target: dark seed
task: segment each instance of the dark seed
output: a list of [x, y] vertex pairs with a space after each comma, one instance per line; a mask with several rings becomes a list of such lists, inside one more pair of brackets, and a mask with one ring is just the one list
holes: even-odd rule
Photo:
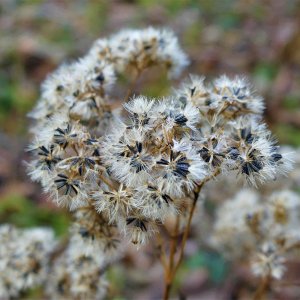
[[175, 116], [175, 123], [179, 125], [185, 125], [188, 120], [183, 114], [178, 114], [180, 115]]
[[190, 89], [191, 93], [191, 96], [193, 96], [195, 92], [196, 88], [197, 87], [194, 87]]
[[56, 91], [60, 92], [64, 90], [64, 89], [63, 85], [59, 85], [56, 87]]
[[100, 73], [95, 79], [95, 80], [100, 82], [103, 83], [105, 79], [103, 73]]
[[166, 165], [170, 164], [169, 163], [167, 160], [163, 159], [159, 160], [161, 161], [157, 161], [157, 164]]
[[282, 155], [278, 153], [277, 153], [275, 154], [274, 154], [271, 156], [274, 162], [275, 161], [276, 162], [282, 159]]
[[89, 236], [89, 231], [85, 228], [81, 227], [79, 230], [79, 234], [84, 238], [88, 238]]

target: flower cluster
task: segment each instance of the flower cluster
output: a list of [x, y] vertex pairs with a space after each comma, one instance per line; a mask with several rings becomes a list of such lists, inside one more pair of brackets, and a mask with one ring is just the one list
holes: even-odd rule
[[[71, 237], [67, 245], [66, 249], [61, 250], [61, 244], [54, 238], [54, 234], [52, 230], [47, 228], [38, 228], [21, 230], [16, 228], [11, 225], [5, 224], [0, 226], [0, 289], [1, 299], [15, 299], [28, 289], [43, 286], [49, 299], [102, 299], [107, 290], [107, 284], [105, 278], [105, 273], [106, 267], [110, 262], [116, 258], [116, 255], [104, 256], [102, 247], [108, 240], [108, 236], [111, 236], [112, 226], [108, 226], [102, 225], [100, 214], [97, 221], [88, 212], [80, 213], [78, 211], [76, 221], [73, 227], [81, 226], [78, 230], [71, 227]], [[101, 247], [97, 249], [88, 247], [88, 240], [97, 239], [102, 234], [104, 236], [104, 243], [99, 244]], [[114, 250], [113, 243], [117, 243], [119, 240], [111, 238], [110, 243], [106, 243], [106, 247], [111, 251]], [[92, 236], [91, 223], [96, 222], [94, 233], [97, 237]]]
[[263, 277], [271, 276], [279, 280], [283, 276], [285, 269], [284, 262], [293, 255], [293, 250], [300, 246], [300, 235], [298, 229], [300, 225], [300, 198], [298, 194], [289, 190], [276, 191], [272, 195], [263, 197], [256, 192], [251, 190], [246, 189], [241, 191], [232, 199], [227, 201], [218, 208], [211, 241], [212, 245], [231, 259], [248, 260], [255, 275]]
[[[108, 96], [108, 89], [115, 80], [114, 75], [134, 65], [137, 71], [155, 64], [164, 64], [179, 68], [186, 64], [186, 59], [173, 35], [167, 31], [150, 29], [143, 31], [124, 31], [106, 40], [98, 40], [86, 57], [71, 65], [62, 67], [47, 79], [43, 86], [41, 99], [37, 106], [45, 114], [39, 115], [35, 109], [33, 116], [42, 122], [34, 125], [35, 141], [28, 147], [35, 157], [29, 165], [30, 173], [33, 179], [41, 182], [46, 192], [50, 193], [58, 205], [65, 206], [74, 211], [79, 208], [95, 211], [103, 216], [109, 226], [116, 226], [126, 233], [134, 243], [141, 244], [156, 230], [157, 225], [170, 216], [183, 213], [182, 208], [186, 209], [193, 200], [195, 190], [205, 182], [219, 174], [235, 171], [252, 184], [272, 179], [278, 174], [286, 172], [290, 167], [288, 159], [284, 159], [269, 131], [261, 121], [261, 117], [264, 105], [261, 97], [256, 95], [246, 80], [237, 77], [233, 79], [223, 76], [215, 80], [210, 84], [206, 84], [203, 77], [193, 76], [170, 96], [160, 99], [149, 99], [144, 96], [137, 96], [124, 104], [127, 117], [118, 109], [113, 109], [105, 102], [111, 118], [105, 121], [101, 104]], [[100, 232], [94, 236], [102, 236]]]
[[50, 255], [54, 249], [56, 244], [52, 230], [45, 228], [26, 229], [26, 230], [17, 229], [10, 225], [5, 224], [0, 226], [0, 291], [1, 299], [8, 299], [18, 297], [22, 291], [41, 285], [46, 280], [48, 272], [48, 264], [50, 259]]
[[29, 115], [38, 122], [32, 129], [34, 133], [38, 133], [43, 127], [48, 126], [43, 123], [51, 117], [57, 115], [58, 112], [72, 120], [79, 120], [89, 127], [103, 133], [108, 125], [111, 115], [110, 99], [109, 94], [116, 81], [116, 76], [121, 72], [134, 74], [155, 65], [165, 66], [169, 71], [171, 76], [178, 76], [184, 67], [189, 63], [186, 55], [181, 49], [178, 43], [177, 37], [171, 31], [164, 29], [156, 29], [150, 28], [143, 30], [125, 30], [112, 36], [108, 39], [98, 39], [88, 53], [77, 61], [67, 64], [61, 66], [49, 76], [42, 85], [40, 99], [37, 105]]
[[98, 57], [102, 61], [107, 61], [113, 65], [114, 69], [118, 72], [123, 72], [127, 69], [132, 69], [138, 73], [149, 67], [156, 65], [164, 65], [169, 71], [170, 77], [176, 77], [181, 74], [182, 69], [188, 65], [188, 59], [186, 55], [179, 46], [177, 38], [172, 31], [165, 29], [160, 30], [150, 27], [144, 30], [123, 30], [107, 39], [100, 39], [96, 41], [90, 51], [90, 55]]
[[[76, 296], [89, 297], [88, 286], [97, 294], [102, 294], [103, 289], [93, 281], [102, 264], [94, 255], [107, 256], [106, 263], [118, 257], [118, 247], [121, 237], [125, 236], [133, 243], [139, 245], [144, 243], [166, 223], [169, 218], [179, 217], [184, 221], [193, 204], [197, 201], [201, 187], [219, 174], [228, 174], [234, 172], [245, 181], [253, 185], [274, 179], [278, 174], [286, 173], [291, 167], [290, 160], [280, 150], [267, 127], [262, 121], [263, 101], [245, 79], [238, 77], [231, 79], [223, 75], [210, 83], [205, 82], [204, 77], [192, 76], [170, 95], [159, 99], [151, 99], [141, 95], [126, 99], [122, 111], [111, 95], [111, 90], [120, 73], [133, 73], [134, 77], [140, 75], [144, 69], [157, 65], [167, 67], [171, 76], [179, 74], [188, 61], [186, 56], [180, 48], [176, 37], [170, 31], [149, 28], [144, 30], [125, 30], [107, 39], [97, 40], [87, 55], [76, 62], [62, 66], [46, 79], [42, 87], [41, 98], [31, 115], [36, 121], [32, 129], [34, 140], [28, 148], [34, 158], [28, 164], [29, 173], [33, 180], [40, 182], [44, 189], [59, 206], [67, 207], [73, 214], [75, 219], [71, 229], [71, 244], [76, 244], [76, 251], [67, 250], [54, 267], [53, 287], [65, 286], [59, 297]], [[86, 270], [79, 271], [81, 264], [86, 265]], [[79, 283], [77, 291], [74, 282]]]
[[[83, 227], [80, 229], [81, 235], [77, 236], [77, 231], [71, 238], [66, 249], [55, 259], [50, 268], [50, 275], [45, 287], [46, 293], [49, 299], [103, 299], [107, 291], [107, 283], [105, 277], [105, 267], [108, 262], [103, 255], [98, 249], [94, 249], [94, 251], [87, 250], [83, 242], [87, 239], [97, 239], [97, 237], [88, 236], [87, 229]], [[98, 235], [100, 233], [94, 233]]]

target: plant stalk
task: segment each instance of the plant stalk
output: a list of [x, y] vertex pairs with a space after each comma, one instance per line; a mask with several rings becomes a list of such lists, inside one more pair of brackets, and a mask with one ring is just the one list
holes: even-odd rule
[[[168, 300], [169, 299], [174, 279], [183, 259], [185, 247], [190, 230], [193, 216], [194, 215], [198, 197], [201, 190], [203, 184], [198, 186], [194, 192], [194, 196], [193, 203], [190, 210], [187, 223], [183, 235], [180, 245], [178, 243], [179, 218], [179, 217], [176, 218], [176, 222], [170, 242], [170, 251], [168, 263], [167, 265], [164, 265], [164, 271], [165, 275], [164, 280], [164, 287], [163, 300]], [[175, 264], [175, 256], [178, 251], [179, 251], [179, 256]], [[179, 246], [179, 250], [178, 247]]]

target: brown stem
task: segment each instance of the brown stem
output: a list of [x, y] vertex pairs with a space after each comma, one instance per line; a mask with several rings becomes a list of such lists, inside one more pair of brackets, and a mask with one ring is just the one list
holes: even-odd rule
[[124, 102], [124, 103], [128, 101], [130, 96], [131, 95], [134, 88], [142, 72], [141, 70], [137, 69], [136, 68], [136, 72], [133, 78], [132, 82], [129, 87], [127, 91], [126, 95], [123, 102]]
[[165, 251], [161, 235], [159, 232], [157, 235], [157, 247], [159, 255], [159, 258], [163, 266], [164, 270], [166, 270], [167, 266], [166, 252]]
[[187, 225], [184, 232], [179, 254], [179, 258], [177, 262], [173, 271], [174, 276], [182, 262], [184, 251], [186, 244], [189, 232], [190, 232], [191, 224], [192, 219], [195, 211], [197, 200], [198, 199], [194, 199], [189, 216]]
[[263, 300], [265, 299], [265, 295], [270, 286], [271, 282], [271, 276], [269, 275], [263, 278], [262, 279], [254, 295], [253, 300]]
[[174, 259], [176, 251], [177, 242], [179, 226], [179, 215], [177, 215], [176, 219], [175, 228], [174, 232], [170, 238], [170, 250], [169, 267], [170, 265], [169, 269], [172, 270], [173, 268], [174, 263]]
[[78, 157], [79, 155], [79, 153], [77, 149], [75, 143], [74, 145], [73, 143], [72, 148], [76, 154]]
[[172, 281], [168, 280], [165, 279], [165, 285], [164, 289], [163, 300], [167, 300], [169, 299], [172, 283]]
[[104, 176], [102, 175], [104, 174], [100, 174], [98, 175], [101, 180], [108, 186], [113, 190], [117, 189], [116, 188], [113, 182], [109, 179]]
[[164, 292], [163, 299], [165, 300], [169, 299], [173, 278], [173, 274], [174, 262], [176, 251], [178, 234], [179, 226], [179, 215], [177, 215], [174, 230], [170, 237], [170, 252], [169, 257], [168, 264], [164, 265], [164, 271], [165, 275], [164, 282]]
[[179, 253], [179, 257], [176, 263], [174, 264], [175, 260], [177, 241], [179, 226], [179, 216], [177, 217], [176, 222], [174, 229], [174, 233], [171, 237], [170, 245], [169, 264], [164, 268], [165, 274], [164, 290], [163, 299], [168, 300], [169, 298], [173, 282], [174, 279], [183, 259], [184, 252], [188, 236], [190, 231], [192, 219], [196, 208], [197, 200], [203, 184], [196, 187], [198, 188], [194, 192], [194, 197], [192, 206], [190, 210], [186, 227], [184, 231], [180, 246]]

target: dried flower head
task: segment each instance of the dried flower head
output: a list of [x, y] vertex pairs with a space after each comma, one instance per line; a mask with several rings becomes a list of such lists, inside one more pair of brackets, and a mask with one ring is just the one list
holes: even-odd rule
[[[101, 267], [119, 257], [121, 236], [138, 246], [146, 242], [171, 220], [175, 218], [179, 224], [176, 229], [189, 228], [202, 185], [221, 174], [233, 175], [254, 186], [273, 179], [291, 169], [291, 160], [279, 148], [267, 127], [262, 121], [264, 105], [262, 98], [256, 94], [246, 79], [238, 77], [231, 79], [224, 75], [207, 84], [205, 78], [193, 75], [176, 89], [172, 95], [156, 99], [140, 95], [130, 97], [132, 91], [127, 92], [123, 106], [112, 95], [111, 90], [117, 83], [117, 77], [123, 73], [136, 80], [144, 70], [154, 66], [163, 66], [168, 70], [170, 77], [178, 76], [188, 63], [187, 57], [180, 47], [176, 37], [170, 30], [150, 28], [142, 30], [124, 30], [106, 39], [97, 40], [88, 53], [77, 61], [63, 65], [46, 79], [42, 86], [41, 97], [36, 107], [30, 115], [35, 121], [32, 127], [33, 141], [28, 149], [34, 157], [28, 164], [29, 173], [33, 180], [40, 182], [44, 190], [57, 205], [67, 207], [74, 216], [69, 245], [53, 266], [53, 277], [49, 283], [54, 298], [73, 297], [85, 298], [102, 297], [105, 292], [105, 283], [102, 283]], [[242, 201], [244, 194], [240, 194], [235, 200], [224, 205], [215, 229], [215, 246], [233, 250], [244, 249], [250, 252], [255, 245], [257, 236], [261, 237], [272, 221], [277, 222], [279, 227], [289, 223], [284, 219], [290, 216], [280, 202], [274, 201], [271, 208], [261, 204], [254, 193], [246, 202]], [[270, 237], [279, 245], [276, 235]], [[286, 246], [291, 238], [291, 234], [284, 242]]]
[[22, 230], [14, 227], [11, 225], [5, 224], [0, 226], [0, 294], [2, 299], [9, 299], [18, 297], [20, 293], [27, 289], [39, 286], [45, 282], [47, 278], [50, 256], [56, 245], [53, 230], [46, 228], [38, 228]]
[[218, 208], [216, 221], [213, 232], [211, 243], [214, 247], [227, 255], [227, 257], [233, 260], [239, 259], [248, 261], [250, 256], [251, 267], [254, 274], [263, 277], [272, 277], [279, 279], [283, 276], [285, 269], [284, 262], [293, 254], [293, 250], [299, 246], [300, 236], [297, 229], [300, 225], [300, 197], [294, 192], [287, 190], [277, 191], [266, 197], [261, 196], [256, 192], [249, 190], [243, 190], [236, 195], [233, 199], [227, 201]]

